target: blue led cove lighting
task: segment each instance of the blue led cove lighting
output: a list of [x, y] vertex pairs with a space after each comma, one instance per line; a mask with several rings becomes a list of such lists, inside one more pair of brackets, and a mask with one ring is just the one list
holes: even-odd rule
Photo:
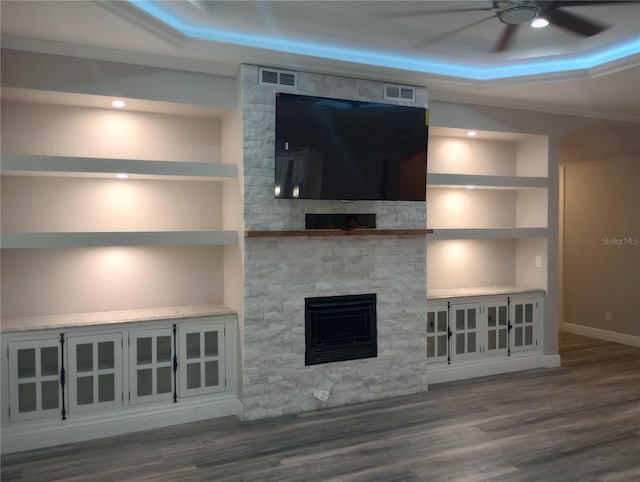
[[373, 51], [281, 38], [277, 38], [193, 25], [174, 14], [160, 1], [138, 0], [128, 0], [130, 4], [188, 37], [224, 43], [328, 59], [417, 72], [484, 81], [589, 69], [634, 55], [640, 54], [640, 36], [626, 42], [598, 51], [572, 57], [515, 63], [511, 65], [495, 66], [482, 66], [430, 59], [419, 58]]

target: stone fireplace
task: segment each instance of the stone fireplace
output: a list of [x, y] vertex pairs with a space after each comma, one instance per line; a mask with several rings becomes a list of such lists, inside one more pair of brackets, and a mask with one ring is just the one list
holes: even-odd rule
[[[422, 391], [426, 391], [426, 241], [424, 235], [369, 235], [343, 236], [249, 237], [244, 239], [244, 281], [243, 402], [244, 419], [253, 419]], [[274, 199], [275, 87], [259, 84], [258, 67], [244, 65], [241, 70], [242, 100], [244, 204], [245, 231], [304, 230], [306, 214], [375, 213], [377, 227], [383, 229], [424, 229], [426, 225], [426, 207], [424, 202], [366, 201], [351, 202]], [[315, 364], [306, 364], [306, 299], [349, 296], [375, 293], [377, 356]], [[299, 73], [297, 93], [383, 102], [384, 83], [311, 73]], [[324, 381], [332, 383], [331, 394], [325, 402], [313, 397], [314, 389]], [[417, 91], [418, 105], [426, 105], [426, 91], [420, 87]]]

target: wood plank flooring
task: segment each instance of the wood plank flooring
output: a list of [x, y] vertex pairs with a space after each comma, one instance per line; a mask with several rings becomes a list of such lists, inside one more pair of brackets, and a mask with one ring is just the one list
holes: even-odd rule
[[2, 458], [2, 481], [197, 481], [465, 481], [567, 481], [640, 481], [640, 349], [564, 333], [561, 337], [562, 368], [537, 370], [431, 386], [427, 393], [252, 422], [241, 423], [232, 417], [10, 455]]

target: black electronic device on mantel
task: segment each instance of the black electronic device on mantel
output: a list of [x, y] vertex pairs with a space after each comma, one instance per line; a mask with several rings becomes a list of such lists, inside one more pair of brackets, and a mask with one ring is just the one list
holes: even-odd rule
[[428, 133], [427, 108], [421, 107], [326, 98], [276, 92], [276, 129], [274, 194], [276, 199], [377, 200], [412, 201], [425, 201], [426, 191], [427, 145]]

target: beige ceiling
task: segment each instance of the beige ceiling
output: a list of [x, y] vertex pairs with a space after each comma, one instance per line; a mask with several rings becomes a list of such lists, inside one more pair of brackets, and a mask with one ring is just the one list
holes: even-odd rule
[[[597, 68], [558, 74], [483, 81], [455, 78], [404, 68], [391, 68], [304, 54], [296, 54], [189, 38], [141, 12], [126, 2], [52, 1], [1, 1], [3, 48], [38, 51], [234, 75], [238, 64], [245, 62], [276, 67], [311, 70], [372, 78], [427, 86], [431, 99], [456, 100], [616, 119], [640, 121], [640, 55]], [[491, 10], [475, 12], [433, 13], [442, 9], [491, 8], [491, 1], [367, 1], [203, 2], [193, 1], [167, 2], [165, 7], [196, 25], [331, 47], [347, 48], [419, 59], [434, 59], [483, 66], [504, 66], [550, 58], [566, 58], [640, 38], [640, 2], [570, 7], [571, 12], [609, 26], [603, 33], [585, 39], [553, 26], [537, 32], [525, 25], [519, 27], [511, 49], [501, 54], [490, 53], [504, 26]], [[483, 19], [487, 20], [436, 42], [430, 39]]]

